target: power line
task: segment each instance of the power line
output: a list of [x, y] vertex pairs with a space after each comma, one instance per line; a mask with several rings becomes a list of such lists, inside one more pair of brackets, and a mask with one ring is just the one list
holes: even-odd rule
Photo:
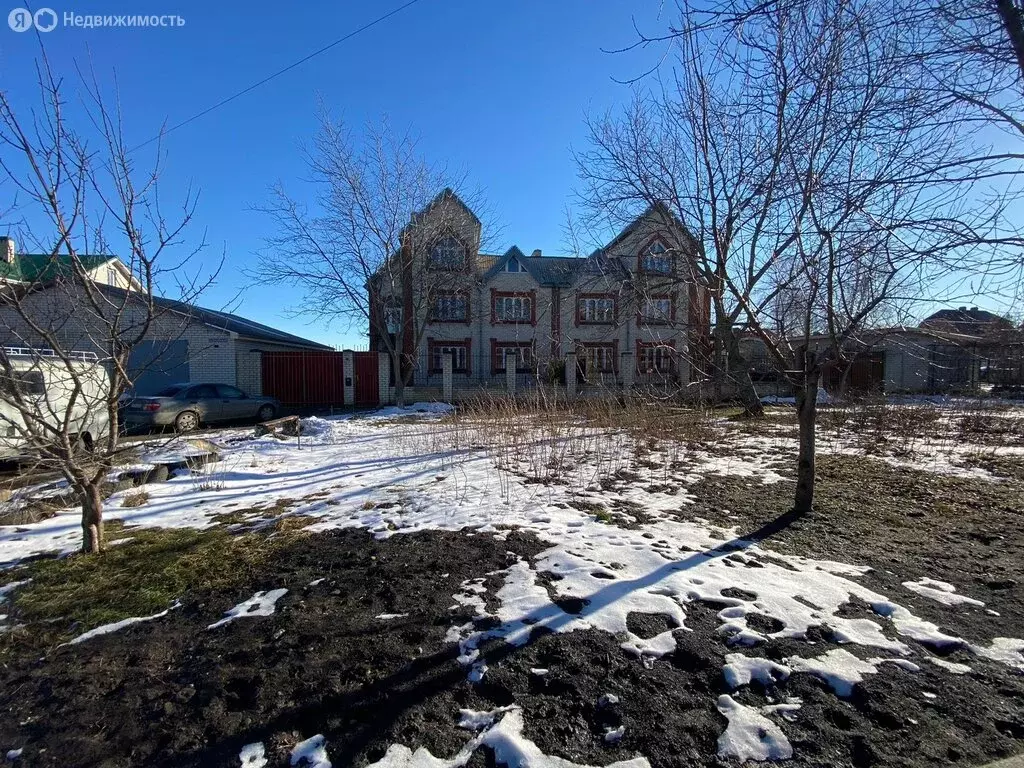
[[183, 127], [245, 95], [299, 66], [363, 32], [368, 30], [415, 4], [421, 0], [409, 0], [408, 2], [371, 21], [255, 83], [225, 98], [213, 105], [179, 123], [172, 126], [146, 141], [128, 150], [132, 153]]

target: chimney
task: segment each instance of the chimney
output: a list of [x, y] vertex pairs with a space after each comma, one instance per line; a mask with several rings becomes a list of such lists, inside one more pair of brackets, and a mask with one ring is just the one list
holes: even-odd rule
[[0, 236], [0, 259], [1, 259], [8, 264], [13, 264], [14, 262], [16, 251], [16, 245], [13, 238], [6, 236]]
[[542, 256], [542, 252], [540, 249], [536, 249], [531, 253], [531, 258], [539, 258]]

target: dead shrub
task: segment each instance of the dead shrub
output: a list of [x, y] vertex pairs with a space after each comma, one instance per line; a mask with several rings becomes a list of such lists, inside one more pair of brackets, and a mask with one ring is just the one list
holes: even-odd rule
[[126, 495], [122, 500], [121, 505], [124, 508], [134, 508], [141, 507], [150, 501], [150, 495], [145, 491], [138, 491]]

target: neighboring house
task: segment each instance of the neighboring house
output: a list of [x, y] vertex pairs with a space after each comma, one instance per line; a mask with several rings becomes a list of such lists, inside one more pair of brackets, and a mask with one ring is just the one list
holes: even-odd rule
[[924, 329], [945, 331], [968, 335], [974, 339], [973, 348], [980, 360], [979, 377], [982, 382], [1001, 388], [1019, 389], [1024, 386], [1024, 328], [1014, 326], [1013, 322], [1007, 318], [975, 307], [961, 307], [937, 312], [921, 322], [920, 327]]
[[[978, 350], [978, 337], [938, 330], [899, 327], [866, 329], [845, 345], [846, 363], [828, 365], [822, 376], [822, 386], [831, 393], [854, 392], [916, 393], [924, 394], [968, 392], [976, 391], [982, 378], [983, 362]], [[742, 353], [750, 365], [755, 384], [760, 394], [789, 394], [787, 384], [769, 358], [762, 342], [749, 336], [740, 341]], [[830, 343], [828, 335], [813, 335], [809, 340], [810, 349], [825, 350]]]
[[[156, 311], [145, 340], [131, 350], [129, 366], [138, 394], [151, 394], [172, 383], [187, 382], [232, 384], [254, 395], [262, 394], [261, 361], [262, 352], [328, 351], [332, 348], [267, 326], [236, 315], [153, 296]], [[109, 358], [103, 347], [105, 325], [79, 283], [60, 280], [66, 263], [15, 253], [13, 260], [7, 260], [7, 284], [18, 290], [20, 303], [35, 323], [56, 333], [65, 349], [78, 352], [95, 352], [101, 360]], [[119, 307], [125, 297], [147, 299], [137, 282], [133, 284], [121, 261], [112, 257], [82, 257], [83, 264], [96, 264], [89, 271], [96, 275], [96, 285], [109, 300], [109, 307]], [[46, 344], [0, 294], [0, 345], [7, 347], [38, 347]], [[123, 323], [140, 322], [126, 311]], [[11, 240], [0, 243], [11, 254]], [[136, 317], [146, 316], [140, 309]]]
[[[443, 192], [409, 224], [433, 232], [407, 259], [410, 267], [397, 295], [372, 280], [369, 287], [372, 311], [387, 319], [387, 329], [394, 343], [417, 361], [413, 384], [437, 386], [444, 355], [451, 355], [457, 387], [485, 385], [504, 376], [512, 364], [520, 374], [549, 377], [572, 352], [582, 383], [622, 383], [625, 378], [634, 381], [692, 381], [699, 373], [690, 364], [695, 349], [706, 344], [710, 324], [707, 291], [694, 277], [688, 232], [663, 208], [647, 210], [604, 247], [587, 257], [545, 257], [537, 249], [528, 256], [515, 245], [501, 255], [480, 253], [481, 222], [450, 189]], [[376, 327], [370, 327], [370, 350], [386, 351], [387, 345]], [[412, 326], [424, 328], [418, 348], [413, 342]]]
[[936, 312], [921, 322], [919, 327], [923, 329], [942, 331], [976, 337], [981, 337], [1001, 331], [1012, 329], [1013, 325], [1012, 321], [994, 313], [974, 307], [960, 307], [956, 309], [945, 309]]
[[[71, 258], [65, 254], [31, 254], [19, 253], [14, 238], [0, 235], [0, 283], [26, 286], [49, 283], [59, 276], [71, 274]], [[98, 284], [131, 290], [141, 291], [142, 287], [126, 265], [117, 256], [105, 255], [79, 255], [79, 261], [89, 277]]]

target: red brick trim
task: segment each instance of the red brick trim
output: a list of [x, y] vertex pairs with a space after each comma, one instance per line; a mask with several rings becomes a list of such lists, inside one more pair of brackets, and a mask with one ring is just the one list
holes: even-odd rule
[[577, 352], [577, 357], [580, 357], [582, 351], [584, 357], [586, 349], [595, 348], [612, 348], [612, 370], [604, 369], [598, 372], [605, 373], [612, 373], [617, 374], [619, 367], [619, 343], [617, 339], [610, 342], [576, 342]]
[[428, 354], [427, 362], [429, 375], [443, 372], [441, 367], [434, 367], [434, 349], [441, 347], [464, 347], [466, 351], [466, 367], [462, 369], [455, 368], [453, 363], [453, 373], [469, 375], [472, 370], [472, 339], [468, 337], [461, 340], [448, 340], [428, 338], [427, 342]]
[[[653, 276], [666, 276], [675, 274], [676, 270], [676, 260], [673, 249], [667, 239], [658, 232], [646, 240], [644, 244], [637, 253], [637, 272], [640, 274], [649, 274]], [[670, 262], [670, 267], [668, 273], [656, 272], [647, 272], [643, 267], [643, 257], [648, 249], [656, 242], [660, 241], [666, 248], [666, 255]]]
[[[496, 339], [491, 339], [492, 350], [491, 361], [491, 367], [492, 375], [506, 372], [506, 366], [499, 366], [499, 357], [498, 350], [504, 348], [529, 348], [535, 356], [535, 345], [533, 341], [500, 341]], [[532, 371], [531, 367], [521, 368], [517, 366], [517, 373], [528, 373]]]
[[[601, 293], [578, 293], [576, 297], [575, 312], [575, 324], [577, 327], [581, 325], [613, 325], [617, 323], [619, 306], [618, 298], [614, 293], [608, 292]], [[613, 319], [607, 321], [585, 320], [581, 312], [581, 303], [589, 299], [611, 299], [613, 303]]]
[[[537, 310], [536, 291], [534, 288], [529, 291], [498, 291], [493, 288], [491, 290], [491, 320], [492, 324], [524, 324], [528, 322], [531, 325], [536, 325], [536, 314]], [[502, 320], [497, 317], [496, 306], [496, 301], [501, 298], [530, 298], [531, 316], [529, 321], [523, 320]]]
[[[472, 307], [470, 291], [465, 289], [458, 290], [445, 290], [437, 291], [432, 298], [430, 308], [429, 306], [430, 317], [428, 321], [431, 324], [449, 324], [470, 325], [472, 316]], [[434, 312], [438, 298], [452, 296], [464, 296], [466, 304], [466, 317], [462, 320], [445, 320], [434, 318]]]
[[647, 349], [652, 349], [663, 348], [671, 350], [670, 365], [668, 372], [655, 371], [659, 373], [676, 373], [678, 366], [678, 360], [676, 354], [676, 344], [675, 340], [663, 342], [646, 342], [637, 340], [636, 345], [636, 372], [639, 374], [646, 374], [651, 372], [640, 368], [642, 354], [642, 350]]
[[637, 327], [658, 326], [663, 326], [675, 321], [676, 305], [676, 295], [673, 293], [660, 293], [658, 294], [652, 294], [644, 299], [644, 305], [649, 300], [669, 299], [670, 303], [670, 308], [669, 319], [665, 320], [651, 320], [644, 317], [643, 312], [644, 306], [638, 308], [636, 316]]
[[[428, 242], [425, 254], [426, 267], [428, 271], [443, 272], [466, 272], [470, 271], [473, 258], [472, 250], [469, 243], [453, 229], [449, 228], [432, 239]], [[449, 237], [453, 238], [462, 245], [465, 254], [463, 264], [458, 267], [449, 267], [434, 264], [431, 254], [438, 242]]]

